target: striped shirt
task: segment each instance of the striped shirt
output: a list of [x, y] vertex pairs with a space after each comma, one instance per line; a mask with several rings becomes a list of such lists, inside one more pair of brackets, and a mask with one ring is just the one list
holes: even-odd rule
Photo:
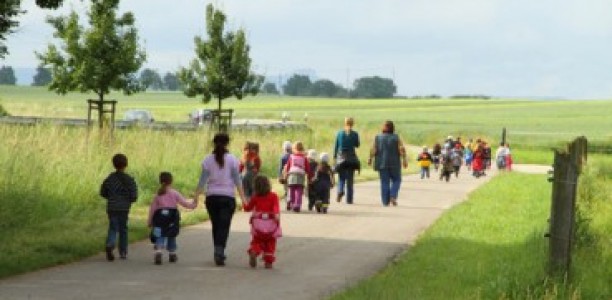
[[106, 199], [107, 199], [107, 211], [129, 211], [131, 204], [137, 200], [138, 196], [138, 189], [135, 180], [129, 175], [121, 171], [117, 171], [110, 174], [103, 182], [100, 189], [100, 195]]

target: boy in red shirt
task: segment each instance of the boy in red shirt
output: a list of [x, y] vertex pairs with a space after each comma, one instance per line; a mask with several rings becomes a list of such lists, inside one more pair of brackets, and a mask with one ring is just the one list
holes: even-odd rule
[[254, 178], [253, 186], [254, 188], [254, 194], [248, 203], [243, 203], [244, 210], [248, 212], [252, 210], [252, 215], [250, 221], [252, 238], [248, 252], [250, 258], [249, 261], [250, 266], [254, 268], [257, 266], [257, 257], [263, 253], [263, 260], [265, 263], [265, 268], [271, 268], [275, 260], [276, 241], [278, 237], [282, 236], [280, 224], [280, 218], [279, 199], [276, 193], [271, 191], [271, 185], [269, 179], [263, 175], [259, 175]]

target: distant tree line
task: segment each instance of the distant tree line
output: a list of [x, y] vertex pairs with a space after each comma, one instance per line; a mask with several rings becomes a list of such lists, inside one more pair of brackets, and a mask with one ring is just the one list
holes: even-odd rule
[[177, 91], [181, 89], [181, 84], [179, 79], [176, 73], [166, 72], [163, 77], [155, 70], [148, 68], [144, 68], [140, 73], [139, 82], [143, 90], [158, 90]]
[[[293, 74], [282, 87], [283, 94], [290, 96], [304, 96], [334, 98], [392, 98], [397, 91], [396, 87], [393, 80], [376, 76], [359, 78], [354, 81], [352, 89], [350, 90], [328, 79], [319, 79], [313, 82], [308, 75]], [[268, 82], [262, 86], [262, 92], [269, 94], [280, 94], [276, 84]]]

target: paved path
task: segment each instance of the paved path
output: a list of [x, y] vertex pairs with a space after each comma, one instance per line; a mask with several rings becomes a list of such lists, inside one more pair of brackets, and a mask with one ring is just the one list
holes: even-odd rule
[[147, 241], [130, 245], [130, 258], [126, 261], [106, 262], [102, 254], [68, 265], [56, 267], [0, 281], [0, 299], [246, 299], [250, 298], [267, 299], [320, 299], [372, 275], [414, 242], [418, 235], [446, 210], [466, 198], [467, 194], [492, 176], [476, 179], [464, 173], [458, 179], [452, 178], [449, 184], [436, 179], [422, 180], [415, 175], [404, 177], [398, 207], [381, 207], [379, 200], [379, 182], [367, 182], [356, 185], [356, 204], [332, 203], [329, 215], [321, 215], [308, 212], [282, 214], [284, 237], [279, 240], [277, 263], [272, 271], [259, 267], [255, 271], [249, 267], [246, 252], [249, 241], [248, 213], [237, 213], [234, 218], [228, 248], [227, 266], [223, 268], [215, 267], [213, 261], [210, 223], [205, 223], [184, 229], [179, 238], [179, 263], [154, 266], [152, 259], [152, 247]]

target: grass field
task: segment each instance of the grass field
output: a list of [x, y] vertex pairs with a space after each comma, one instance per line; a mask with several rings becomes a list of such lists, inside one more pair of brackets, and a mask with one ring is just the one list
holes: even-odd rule
[[[131, 159], [128, 172], [137, 178], [141, 195], [130, 216], [130, 232], [132, 240], [146, 237], [145, 219], [147, 207], [157, 186], [157, 173], [170, 170], [175, 176], [175, 186], [186, 195], [195, 188], [201, 159], [210, 151], [210, 133], [206, 131], [188, 132], [157, 132], [136, 129], [117, 131], [113, 143], [105, 137], [99, 138], [96, 130], [88, 141], [83, 129], [47, 126], [27, 127], [0, 125], [0, 199], [0, 231], [0, 277], [75, 260], [101, 251], [105, 234], [106, 220], [103, 201], [97, 194], [100, 182], [111, 170], [110, 157], [117, 152], [123, 152]], [[280, 145], [285, 140], [303, 140], [307, 147], [331, 152], [335, 133], [342, 125], [344, 116], [354, 116], [363, 144], [358, 153], [362, 159], [366, 158], [369, 146], [384, 119], [396, 121], [398, 132], [407, 143], [415, 145], [431, 144], [449, 135], [468, 137], [482, 137], [494, 144], [498, 142], [503, 127], [507, 128], [516, 163], [550, 163], [552, 157], [551, 146], [563, 144], [577, 135], [586, 135], [592, 144], [612, 146], [612, 101], [452, 100], [352, 100], [268, 97], [262, 96], [240, 101], [232, 100], [224, 101], [224, 108], [234, 108], [237, 118], [253, 118], [278, 119], [284, 111], [300, 122], [307, 113], [310, 130], [275, 132], [233, 132], [232, 152], [239, 155], [242, 144], [248, 140], [260, 141], [264, 173], [275, 178]], [[11, 115], [86, 118], [85, 99], [92, 96], [80, 94], [58, 96], [41, 88], [0, 86], [0, 103]], [[179, 93], [158, 93], [139, 93], [131, 98], [116, 93], [108, 97], [120, 100], [119, 113], [131, 108], [149, 108], [158, 121], [186, 121], [187, 115], [193, 108], [214, 107], [214, 103], [204, 105]], [[522, 244], [534, 251], [542, 249], [525, 239], [524, 232], [499, 245], [480, 239], [470, 242], [463, 253], [468, 256], [469, 251], [484, 248], [490, 253], [497, 249], [521, 249]], [[521, 210], [521, 216], [528, 219], [524, 227], [532, 239], [544, 228], [535, 220], [546, 206], [527, 211]], [[528, 276], [513, 283], [500, 279], [491, 287], [480, 287], [480, 295], [493, 295], [496, 286], [506, 288], [514, 285], [518, 291], [524, 292], [523, 284], [535, 277]], [[447, 237], [435, 239], [443, 248], [468, 239], [467, 232], [450, 232]], [[498, 185], [517, 184], [539, 187], [530, 183], [543, 180], [535, 177], [517, 177], [513, 175], [497, 179], [509, 181]], [[201, 209], [184, 215], [187, 222], [202, 220], [207, 217]], [[501, 270], [494, 258], [491, 265], [483, 264], [475, 271], [483, 273]], [[363, 180], [376, 178], [376, 174], [367, 167], [358, 178]], [[495, 220], [481, 217], [473, 231]], [[469, 212], [479, 216], [492, 212], [492, 208]], [[537, 195], [547, 192], [541, 188], [533, 191]], [[516, 258], [511, 252], [504, 256], [509, 260]], [[460, 295], [477, 295], [471, 290]]]
[[424, 233], [410, 249], [380, 273], [333, 297], [334, 299], [610, 299], [612, 295], [612, 241], [609, 236], [612, 231], [612, 221], [609, 217], [612, 212], [612, 185], [610, 185], [612, 161], [595, 160], [581, 180], [579, 205], [588, 207], [583, 209], [589, 221], [582, 225], [584, 231], [577, 235], [581, 240], [588, 236], [588, 241], [577, 245], [573, 251], [571, 278], [571, 283], [565, 288], [560, 280], [547, 278], [546, 271], [548, 240], [543, 236], [548, 229], [547, 220], [550, 214], [550, 186], [545, 175], [534, 175], [511, 173], [501, 174], [485, 186], [472, 193], [467, 201], [453, 208]]

